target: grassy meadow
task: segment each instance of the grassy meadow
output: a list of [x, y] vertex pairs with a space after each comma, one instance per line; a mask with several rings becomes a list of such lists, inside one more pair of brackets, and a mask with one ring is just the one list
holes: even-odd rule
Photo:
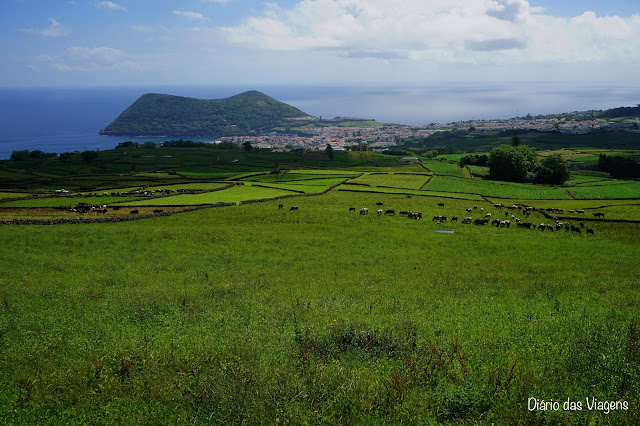
[[[301, 159], [300, 170], [276, 174], [260, 161], [222, 182], [219, 178], [129, 173], [119, 177], [126, 182], [139, 181], [137, 188], [163, 188], [159, 180], [176, 181], [168, 188], [212, 191], [109, 204], [113, 206], [180, 206], [267, 199], [263, 202], [206, 209], [125, 222], [48, 225], [0, 225], [0, 421], [4, 424], [399, 424], [634, 424], [640, 413], [640, 195], [623, 199], [600, 199], [600, 191], [636, 184], [576, 184], [565, 188], [502, 183], [435, 172], [436, 177], [378, 156], [367, 159], [344, 156], [335, 168], [319, 168], [317, 158]], [[476, 226], [460, 223], [464, 216], [504, 218], [513, 214], [536, 224], [553, 222], [536, 209], [525, 219], [522, 210], [498, 209], [496, 203], [585, 210], [585, 214], [562, 214], [583, 232], [530, 230], [517, 227]], [[66, 203], [63, 197], [24, 200], [29, 209], [0, 201], [0, 220], [58, 216], [53, 200]], [[588, 410], [586, 400], [626, 401], [628, 410]], [[529, 398], [560, 401], [560, 410], [528, 410]], [[582, 411], [562, 410], [566, 398], [582, 402]], [[423, 212], [423, 220], [409, 220], [399, 211]], [[297, 190], [313, 195], [268, 200]], [[376, 215], [377, 208], [395, 210], [395, 215]], [[50, 188], [49, 177], [31, 190]], [[435, 216], [459, 217], [458, 221], [431, 220]], [[239, 185], [212, 192], [235, 180]], [[595, 219], [592, 213], [605, 213], [605, 219]], [[153, 207], [136, 207], [145, 215]], [[584, 200], [572, 191], [584, 190]], [[73, 198], [75, 202], [102, 198]]]

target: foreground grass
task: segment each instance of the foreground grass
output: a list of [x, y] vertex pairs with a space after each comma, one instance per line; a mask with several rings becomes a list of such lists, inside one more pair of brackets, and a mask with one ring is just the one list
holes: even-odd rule
[[[437, 226], [429, 220], [416, 221], [397, 216], [361, 216], [347, 211], [350, 205], [373, 208], [382, 199], [386, 207], [432, 214], [462, 215], [470, 201], [333, 191], [324, 196], [294, 199], [300, 211], [277, 210], [278, 201], [208, 210], [134, 222], [101, 225], [5, 227], [0, 235], [0, 293], [0, 418], [3, 423], [319, 423], [394, 422], [601, 423], [628, 424], [638, 417], [640, 377], [640, 299], [637, 260], [640, 253], [640, 227], [636, 224], [600, 224], [595, 236], [449, 224], [453, 236], [427, 232]], [[630, 411], [528, 412], [527, 397], [561, 400], [593, 398], [629, 401]], [[478, 203], [490, 211], [490, 203]]]

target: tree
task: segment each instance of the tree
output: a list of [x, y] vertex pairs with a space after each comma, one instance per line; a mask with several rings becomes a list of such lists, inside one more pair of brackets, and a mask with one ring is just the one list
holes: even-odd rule
[[91, 150], [87, 150], [81, 153], [81, 157], [86, 163], [90, 163], [94, 161], [98, 156], [98, 152], [96, 151]]
[[65, 153], [61, 153], [59, 157], [60, 161], [64, 164], [66, 164], [71, 157], [72, 157], [73, 153], [69, 152], [63, 152]]
[[120, 142], [116, 147], [116, 149], [127, 148], [139, 148], [139, 143], [131, 141]]
[[12, 152], [10, 159], [12, 160], [19, 161], [26, 160], [30, 158], [30, 151], [26, 150], [17, 150]]
[[519, 182], [526, 182], [531, 180], [530, 172], [531, 174], [537, 165], [536, 155], [531, 148], [525, 145], [513, 146], [505, 145], [501, 145], [491, 150], [487, 163], [491, 179], [504, 181]]
[[515, 131], [512, 137], [512, 146], [519, 146], [521, 143], [521, 141], [517, 133]]
[[535, 182], [545, 184], [562, 184], [569, 179], [570, 175], [567, 165], [567, 162], [558, 154], [553, 154], [544, 158], [536, 168], [535, 173], [536, 175]]
[[156, 144], [154, 142], [148, 141], [149, 142], [144, 142], [141, 146], [142, 148], [149, 149], [156, 148]]
[[330, 144], [327, 144], [325, 151], [329, 157], [330, 160], [333, 160], [334, 158], [334, 151]]
[[250, 152], [254, 149], [249, 141], [247, 141], [243, 143], [243, 147], [246, 152]]

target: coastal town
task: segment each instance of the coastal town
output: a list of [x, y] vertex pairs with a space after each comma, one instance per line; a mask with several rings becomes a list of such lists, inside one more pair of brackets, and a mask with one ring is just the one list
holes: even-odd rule
[[254, 136], [236, 136], [220, 138], [219, 142], [231, 142], [241, 145], [249, 142], [254, 148], [267, 148], [273, 151], [288, 151], [298, 149], [323, 149], [329, 144], [336, 150], [347, 150], [354, 146], [366, 145], [369, 150], [382, 150], [411, 138], [416, 139], [427, 138], [439, 132], [466, 132], [485, 133], [516, 132], [558, 132], [564, 134], [585, 134], [598, 131], [640, 133], [640, 119], [618, 119], [594, 118], [591, 111], [566, 114], [522, 117], [505, 119], [460, 121], [443, 125], [438, 123], [421, 126], [376, 123], [378, 125], [371, 125], [372, 121], [352, 117], [327, 120], [320, 125], [309, 126], [297, 132], [271, 132], [267, 134]]

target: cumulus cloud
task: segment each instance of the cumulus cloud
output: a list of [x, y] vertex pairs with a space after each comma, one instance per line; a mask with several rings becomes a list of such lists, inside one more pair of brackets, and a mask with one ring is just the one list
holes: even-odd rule
[[173, 10], [173, 14], [184, 17], [191, 20], [202, 21], [209, 21], [211, 20], [207, 17], [198, 12], [186, 11]]
[[102, 1], [96, 4], [96, 8], [104, 8], [112, 10], [120, 11], [124, 11], [128, 10], [124, 7], [116, 3], [109, 1]]
[[70, 34], [71, 30], [53, 18], [49, 18], [50, 26], [46, 28], [42, 29], [35, 29], [31, 28], [27, 29], [20, 30], [25, 33], [32, 34], [38, 34], [47, 37], [62, 37]]
[[275, 4], [268, 4], [265, 10], [247, 19], [239, 25], [218, 28], [217, 33], [229, 44], [246, 47], [287, 51], [314, 50], [334, 50], [338, 56], [353, 58], [377, 58], [384, 60], [409, 58], [445, 62], [519, 62], [618, 60], [638, 60], [640, 56], [640, 14], [627, 17], [609, 16], [601, 17], [591, 12], [569, 19], [545, 15], [543, 9], [533, 7], [526, 0], [404, 0], [400, 6], [387, 0], [301, 0], [291, 7], [281, 7]]
[[69, 72], [109, 71], [120, 70], [141, 70], [143, 67], [131, 57], [120, 50], [107, 47], [96, 47], [92, 48], [75, 46], [66, 49], [61, 56], [43, 56], [40, 59], [51, 64], [56, 69], [60, 71]]

